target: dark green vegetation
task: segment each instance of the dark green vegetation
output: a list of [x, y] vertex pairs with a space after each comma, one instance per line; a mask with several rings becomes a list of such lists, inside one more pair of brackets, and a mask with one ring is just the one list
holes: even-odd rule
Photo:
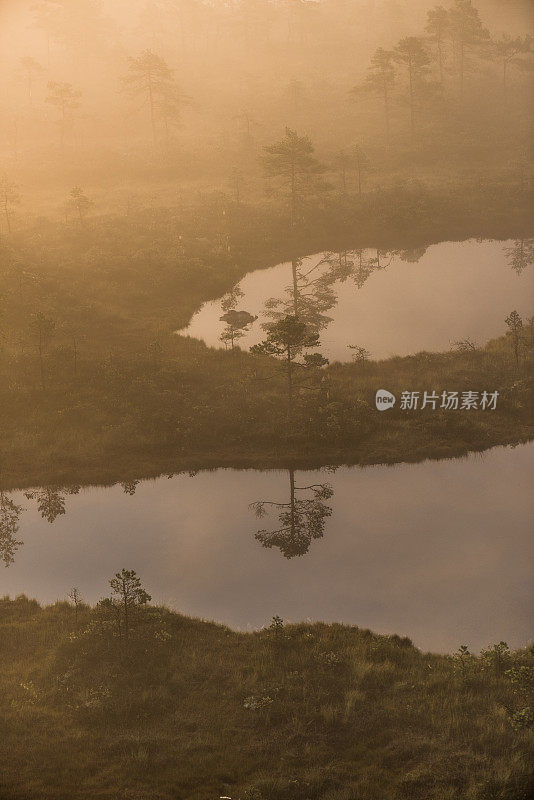
[[[478, 9], [468, 0], [455, 0], [445, 9], [410, 3], [360, 7], [338, 0], [318, 3], [248, 2], [215, 6], [192, 0], [180, 14], [175, 2], [150, 7], [113, 0], [108, 19], [96, 0], [73, 3], [29, 3], [18, 34], [36, 54], [23, 53], [5, 81], [18, 132], [0, 189], [3, 235], [0, 245], [1, 306], [0, 333], [0, 473], [3, 486], [121, 480], [182, 468], [217, 465], [395, 461], [456, 454], [531, 437], [529, 368], [532, 360], [532, 330], [525, 324], [520, 341], [494, 343], [476, 352], [416, 356], [387, 362], [321, 367], [319, 359], [308, 363], [300, 389], [272, 358], [237, 351], [221, 353], [175, 336], [203, 301], [223, 295], [248, 271], [328, 249], [341, 255], [349, 248], [410, 249], [441, 241], [480, 237], [525, 240], [532, 236], [532, 172], [528, 144], [533, 122], [529, 94], [534, 57], [524, 3], [509, 4], [506, 12], [489, 0]], [[379, 420], [371, 405], [380, 384], [394, 390], [498, 390], [501, 394], [497, 413], [419, 414], [409, 417], [398, 410]], [[121, 26], [125, 4], [139, 32]], [[26, 20], [34, 25], [35, 41], [22, 34]]]
[[[4, 486], [124, 480], [184, 467], [334, 462], [373, 463], [454, 455], [499, 444], [526, 440], [532, 435], [531, 404], [532, 329], [525, 323], [515, 359], [515, 341], [499, 340], [475, 351], [415, 355], [404, 359], [311, 368], [305, 372], [304, 389], [295, 388], [294, 424], [287, 425], [288, 398], [286, 372], [272, 359], [237, 351], [219, 352], [171, 333], [186, 323], [199, 303], [228, 291], [247, 270], [288, 258], [285, 216], [265, 206], [238, 206], [225, 198], [214, 197], [200, 205], [143, 213], [134, 218], [105, 217], [65, 228], [41, 220], [15, 236], [1, 250], [3, 298], [1, 368], [8, 378], [0, 385], [2, 478]], [[333, 196], [327, 204], [312, 206], [297, 232], [301, 247], [313, 252], [336, 241], [386, 247], [401, 239], [407, 248], [443, 238], [490, 234], [490, 230], [525, 237], [530, 196], [496, 183], [489, 192], [468, 199], [473, 212], [468, 218], [461, 191], [435, 192], [428, 187], [407, 185], [348, 199]], [[500, 391], [498, 412], [410, 413], [398, 411], [379, 416], [374, 409], [374, 392], [385, 385], [393, 392], [435, 390]]]
[[1, 679], [0, 797], [15, 800], [206, 800], [224, 795], [239, 800], [456, 800], [530, 800], [534, 788], [531, 775], [534, 746], [532, 727], [534, 652], [510, 652], [502, 642], [474, 658], [465, 647], [452, 657], [420, 653], [406, 638], [378, 636], [357, 627], [317, 624], [284, 625], [278, 618], [259, 633], [245, 634], [137, 603], [130, 593], [130, 627], [126, 637], [120, 593], [117, 605], [107, 599], [91, 610], [78, 600], [76, 607], [63, 602], [44, 608], [24, 597], [0, 601]]

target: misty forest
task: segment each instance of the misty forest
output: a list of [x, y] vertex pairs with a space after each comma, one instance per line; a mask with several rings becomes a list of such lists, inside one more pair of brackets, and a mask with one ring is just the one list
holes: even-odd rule
[[296, 0], [0, 0], [0, 800], [531, 800], [534, 796], [534, 624], [531, 561], [534, 364], [534, 6], [527, 0]]

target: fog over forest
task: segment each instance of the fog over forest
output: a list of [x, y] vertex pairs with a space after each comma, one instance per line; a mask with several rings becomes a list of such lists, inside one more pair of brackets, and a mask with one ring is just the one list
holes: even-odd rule
[[[488, 156], [505, 164], [524, 158], [532, 122], [532, 108], [526, 101], [533, 82], [532, 57], [498, 47], [503, 37], [523, 37], [534, 30], [534, 12], [529, 0], [481, 1], [476, 4], [484, 30], [482, 35], [432, 27], [426, 18], [432, 4], [418, 0], [244, 0], [233, 2], [190, 0], [79, 1], [72, 3], [50, 0], [2, 0], [0, 18], [2, 115], [0, 121], [0, 172], [22, 188], [24, 203], [12, 211], [18, 216], [34, 211], [52, 216], [61, 213], [57, 200], [71, 184], [81, 184], [95, 203], [94, 214], [110, 211], [132, 191], [148, 188], [156, 203], [170, 200], [179, 187], [229, 191], [233, 167], [243, 172], [243, 188], [250, 198], [265, 193], [258, 158], [263, 146], [279, 138], [287, 125], [312, 138], [318, 157], [334, 171], [327, 182], [335, 181], [336, 158], [358, 144], [372, 159], [374, 173], [384, 167], [384, 133], [381, 92], [371, 60], [378, 48], [393, 52], [403, 38], [419, 36], [426, 53], [415, 76], [416, 140], [410, 132], [410, 79], [403, 58], [393, 60], [390, 93], [391, 151], [388, 169], [401, 175], [419, 175], [446, 162], [454, 171]], [[150, 101], [139, 82], [132, 81], [131, 61], [149, 50], [155, 59], [156, 80], [151, 118]], [[507, 100], [503, 109], [503, 58], [507, 59]], [[67, 96], [58, 98], [58, 87], [68, 84]], [[427, 150], [426, 158], [413, 151]]]
[[534, 796], [534, 681], [531, 475], [534, 451], [534, 0], [0, 0], [0, 800], [531, 800]]

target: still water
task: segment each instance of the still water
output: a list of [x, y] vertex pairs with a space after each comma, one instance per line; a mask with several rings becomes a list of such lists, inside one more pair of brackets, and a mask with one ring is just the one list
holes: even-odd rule
[[[291, 262], [250, 273], [237, 285], [240, 292], [231, 306], [258, 318], [238, 333], [245, 333], [235, 341], [245, 350], [266, 337], [262, 325], [273, 320], [273, 314], [294, 313], [295, 303], [300, 316], [316, 322], [321, 334], [320, 351], [331, 360], [350, 361], [354, 352], [349, 346], [363, 347], [375, 359], [418, 352], [448, 350], [454, 342], [468, 338], [478, 345], [504, 333], [506, 316], [515, 308], [522, 316], [531, 317], [534, 292], [533, 241], [470, 241], [447, 242], [412, 251], [385, 251], [369, 250], [314, 255], [297, 262], [294, 277]], [[228, 327], [220, 318], [225, 312], [220, 299], [203, 305], [187, 327], [177, 333], [202, 339], [211, 347], [225, 347], [220, 338]]]
[[0, 572], [2, 594], [26, 593], [48, 603], [62, 597], [75, 585], [90, 603], [109, 593], [108, 578], [123, 567], [137, 570], [153, 599], [188, 614], [222, 622], [243, 630], [262, 627], [275, 613], [288, 620], [344, 621], [384, 633], [407, 635], [421, 648], [448, 652], [465, 643], [476, 649], [504, 638], [511, 646], [525, 645], [534, 633], [532, 582], [534, 498], [530, 490], [534, 451], [533, 443], [513, 448], [499, 448], [460, 460], [318, 471], [243, 471], [226, 469], [179, 475], [112, 487], [15, 493], [3, 497], [20, 508], [13, 563]]

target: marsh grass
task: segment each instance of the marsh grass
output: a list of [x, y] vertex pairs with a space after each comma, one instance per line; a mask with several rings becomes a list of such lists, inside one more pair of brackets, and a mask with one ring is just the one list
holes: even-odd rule
[[[531, 438], [532, 327], [525, 326], [525, 343], [517, 366], [506, 339], [467, 353], [421, 354], [381, 362], [333, 364], [310, 379], [297, 397], [296, 426], [287, 424], [287, 385], [274, 359], [206, 348], [200, 341], [175, 335], [203, 301], [219, 297], [250, 270], [286, 260], [295, 249], [302, 254], [332, 248], [420, 246], [431, 242], [477, 236], [499, 237], [528, 236], [532, 194], [510, 186], [508, 178], [494, 176], [487, 185], [413, 182], [388, 183], [362, 197], [330, 195], [327, 203], [312, 201], [292, 241], [288, 241], [287, 222], [281, 209], [265, 201], [239, 207], [218, 193], [171, 207], [141, 211], [133, 217], [105, 216], [91, 218], [84, 227], [63, 225], [42, 218], [29, 222], [0, 246], [3, 303], [0, 349], [0, 480], [5, 488], [58, 483], [108, 482], [157, 475], [164, 471], [219, 466], [298, 466], [332, 463], [377, 463], [456, 455]], [[374, 392], [385, 387], [398, 394], [404, 390], [500, 390], [499, 410], [494, 414], [433, 412], [403, 417], [397, 409], [379, 416], [374, 410]], [[39, 313], [56, 323], [40, 362], [33, 321]]]
[[[10, 384], [0, 387], [3, 412], [2, 447], [2, 484], [4, 488], [51, 484], [106, 483], [153, 476], [166, 472], [223, 466], [245, 467], [316, 466], [323, 464], [374, 464], [459, 456], [498, 445], [519, 443], [533, 438], [533, 325], [525, 324], [520, 364], [514, 364], [508, 338], [504, 336], [472, 352], [426, 353], [378, 362], [334, 364], [306, 378], [306, 387], [296, 394], [292, 424], [288, 420], [288, 400], [285, 373], [274, 359], [239, 352], [216, 351], [195, 340], [169, 337], [160, 364], [150, 369], [140, 357], [116, 356], [111, 364], [80, 358], [76, 382], [64, 370], [64, 364], [50, 360], [50, 382], [44, 391], [34, 380], [34, 355], [13, 357], [9, 363]], [[496, 411], [401, 410], [399, 400], [404, 391], [499, 391]], [[375, 392], [385, 387], [399, 399], [395, 407], [381, 414], [375, 410]]]
[[[497, 665], [493, 649], [469, 660], [469, 674], [459, 669], [459, 657], [420, 653], [409, 640], [337, 624], [285, 624], [279, 636], [270, 627], [247, 635], [158, 608], [144, 609], [128, 642], [112, 626], [102, 626], [101, 611], [81, 606], [77, 632], [73, 607], [61, 602], [44, 608], [24, 597], [0, 602], [1, 723], [0, 758], [2, 797], [58, 800], [84, 798], [163, 800], [205, 800], [223, 795], [242, 800], [439, 800], [528, 800], [532, 796], [531, 765], [534, 752], [532, 727], [512, 725], [514, 712], [532, 703], [532, 684], [524, 681], [520, 690]], [[511, 652], [506, 648], [506, 668], [516, 667], [532, 680], [534, 658], [532, 650]]]

